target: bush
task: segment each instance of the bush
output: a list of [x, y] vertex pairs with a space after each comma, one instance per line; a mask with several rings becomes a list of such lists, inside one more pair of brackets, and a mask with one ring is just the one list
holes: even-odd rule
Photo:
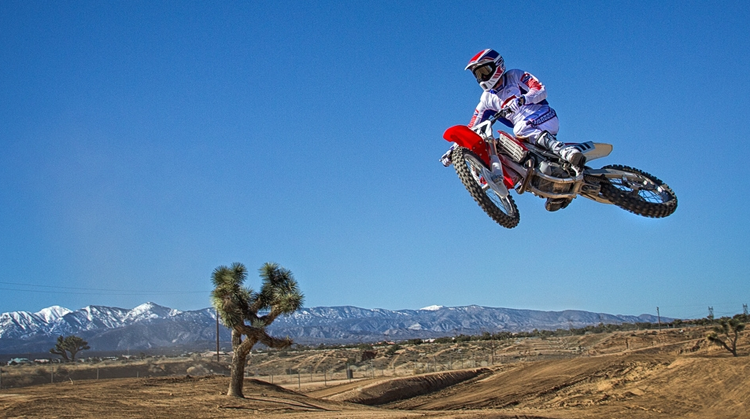
[[395, 344], [393, 345], [392, 345], [386, 350], [385, 354], [390, 357], [391, 356], [395, 355], [398, 350], [402, 349], [401, 345]]

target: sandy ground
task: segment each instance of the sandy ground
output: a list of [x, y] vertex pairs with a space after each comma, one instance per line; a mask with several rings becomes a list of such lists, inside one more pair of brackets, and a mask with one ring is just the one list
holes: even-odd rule
[[[750, 356], [732, 357], [728, 352], [689, 340], [663, 338], [646, 345], [642, 342], [655, 336], [614, 335], [587, 337], [590, 349], [578, 356], [559, 359], [527, 360], [510, 364], [397, 378], [384, 377], [303, 389], [303, 393], [257, 380], [246, 379], [244, 400], [225, 397], [229, 379], [222, 376], [88, 380], [0, 390], [0, 418], [67, 418], [90, 417], [127, 418], [219, 418], [252, 417], [283, 418], [400, 418], [423, 417], [450, 418], [666, 418], [750, 418]], [[747, 343], [740, 354], [748, 354]]]

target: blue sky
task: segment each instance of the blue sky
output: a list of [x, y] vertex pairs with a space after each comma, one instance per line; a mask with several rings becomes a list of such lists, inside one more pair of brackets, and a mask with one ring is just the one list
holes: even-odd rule
[[[54, 304], [76, 309], [92, 304], [130, 308], [147, 301], [183, 310], [208, 307], [212, 269], [238, 261], [250, 268], [249, 286], [259, 287], [256, 268], [273, 261], [293, 271], [310, 306], [352, 305], [367, 308], [414, 309], [430, 305], [471, 305], [549, 310], [578, 309], [616, 314], [654, 314], [682, 318], [706, 317], [710, 305], [717, 316], [737, 314], [750, 299], [747, 193], [749, 84], [750, 5], [745, 2], [532, 2], [486, 2], [483, 8], [451, 1], [246, 1], [236, 2], [90, 1], [3, 1], [0, 12], [0, 311], [36, 311]], [[494, 224], [471, 199], [452, 170], [437, 161], [449, 145], [441, 136], [448, 126], [467, 123], [482, 91], [464, 67], [469, 58], [484, 48], [499, 49], [509, 67], [533, 72], [547, 87], [549, 100], [561, 118], [561, 140], [612, 142], [614, 153], [592, 165], [625, 164], [653, 173], [671, 186], [679, 198], [678, 211], [667, 219], [653, 220], [580, 198], [563, 211], [547, 214], [540, 199], [527, 194], [516, 197], [522, 223], [511, 231]]]

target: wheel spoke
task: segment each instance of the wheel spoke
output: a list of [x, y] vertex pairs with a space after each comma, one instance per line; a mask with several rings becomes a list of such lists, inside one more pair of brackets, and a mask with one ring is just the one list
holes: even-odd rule
[[474, 153], [463, 148], [459, 148], [453, 151], [452, 159], [458, 175], [471, 195], [480, 206], [490, 217], [501, 225], [507, 228], [513, 228], [519, 223], [519, 214], [514, 202], [510, 195], [503, 196], [498, 194], [493, 188], [488, 181], [489, 170]]
[[647, 173], [627, 166], [613, 165], [604, 167], [615, 170], [612, 177], [608, 177], [608, 182], [602, 185], [601, 193], [614, 204], [637, 214], [652, 217], [665, 217], [673, 213], [677, 205], [676, 197], [669, 187], [658, 179]]
[[662, 189], [648, 179], [640, 176], [622, 176], [622, 177], [610, 179], [611, 184], [621, 190], [628, 195], [634, 198], [639, 198], [645, 201], [655, 203], [660, 203], [665, 202], [670, 199], [669, 195], [664, 193]]

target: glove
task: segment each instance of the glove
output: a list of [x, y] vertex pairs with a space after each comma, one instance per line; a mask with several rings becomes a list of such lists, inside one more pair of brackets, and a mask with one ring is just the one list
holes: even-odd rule
[[512, 100], [507, 103], [503, 108], [503, 110], [505, 110], [510, 113], [514, 113], [518, 111], [522, 105], [523, 106], [526, 102], [524, 96], [519, 96], [521, 97]]

